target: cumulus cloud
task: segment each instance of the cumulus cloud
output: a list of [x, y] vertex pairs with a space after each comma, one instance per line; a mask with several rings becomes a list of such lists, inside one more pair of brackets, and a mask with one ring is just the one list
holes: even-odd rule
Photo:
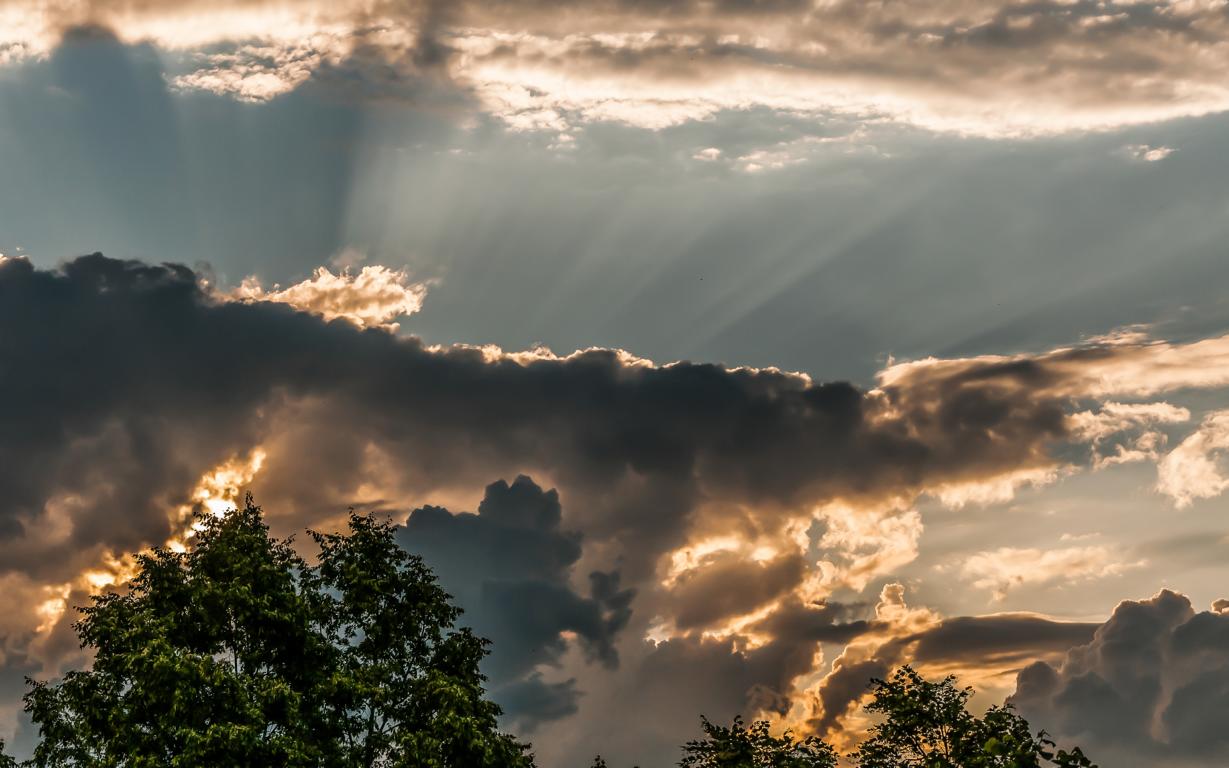
[[1229, 480], [1217, 461], [1229, 447], [1229, 411], [1222, 410], [1208, 414], [1195, 432], [1186, 438], [1159, 462], [1157, 490], [1170, 497], [1179, 508], [1191, 505], [1195, 500], [1216, 497], [1229, 487]]
[[285, 288], [275, 284], [271, 289], [264, 288], [257, 277], [246, 277], [239, 287], [229, 292], [228, 297], [244, 301], [284, 303], [303, 311], [319, 315], [327, 320], [341, 318], [360, 327], [380, 327], [393, 331], [399, 330], [396, 319], [418, 312], [427, 291], [425, 284], [412, 282], [407, 272], [378, 265], [363, 266], [357, 274], [345, 267], [336, 275], [326, 267], [318, 267], [310, 278]]
[[[836, 110], [869, 118], [888, 118], [942, 130], [998, 136], [1106, 128], [1229, 109], [1224, 49], [1229, 26], [1219, 0], [1070, 2], [931, 2], [867, 3], [859, 1], [758, 3], [685, 1], [664, 3], [600, 0], [571, 4], [565, 14], [542, 0], [380, 3], [298, 0], [278, 4], [153, 2], [136, 5], [79, 0], [55, 4], [10, 0], [0, 11], [0, 62], [47, 52], [62, 30], [75, 24], [108, 25], [125, 41], [149, 40], [164, 48], [199, 52], [198, 68], [175, 79], [178, 87], [206, 89], [247, 99], [269, 99], [304, 81], [304, 75], [359, 61], [360, 79], [382, 80], [393, 70], [404, 83], [442, 73], [453, 88], [471, 93], [484, 110], [516, 129], [560, 131], [591, 121], [615, 121], [656, 128], [755, 106], [813, 115]], [[1162, 158], [1167, 147], [1128, 149], [1145, 160]]]
[[1107, 764], [1130, 766], [1193, 766], [1220, 763], [1229, 758], [1229, 735], [1223, 725], [1229, 717], [1229, 615], [1215, 611], [1196, 613], [1187, 597], [1167, 590], [1147, 600], [1122, 602], [1088, 642], [1072, 648], [1061, 661], [1034, 663], [1020, 672], [1012, 702], [1033, 722], [1062, 740], [1078, 741]]
[[571, 587], [572, 570], [581, 555], [581, 535], [560, 530], [562, 511], [557, 491], [544, 491], [528, 477], [520, 476], [511, 484], [501, 480], [488, 486], [477, 513], [454, 514], [440, 507], [423, 507], [413, 511], [398, 532], [398, 540], [408, 551], [421, 555], [465, 612], [465, 622], [483, 637], [498, 638], [499, 643], [483, 669], [490, 679], [493, 695], [503, 701], [508, 714], [522, 726], [531, 727], [543, 719], [554, 719], [575, 713], [578, 694], [574, 680], [545, 683], [539, 667], [553, 667], [567, 647], [567, 635], [579, 636], [593, 655], [612, 667], [618, 664], [613, 637], [628, 620], [633, 591], [619, 589], [619, 573], [591, 572], [589, 596], [583, 596]]

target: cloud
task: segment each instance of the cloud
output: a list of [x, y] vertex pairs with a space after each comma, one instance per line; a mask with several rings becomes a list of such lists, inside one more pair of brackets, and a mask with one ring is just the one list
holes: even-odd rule
[[620, 589], [618, 573], [589, 573], [590, 596], [581, 595], [570, 586], [572, 571], [581, 554], [581, 535], [561, 531], [562, 511], [557, 491], [544, 491], [529, 478], [521, 475], [510, 485], [503, 480], [488, 485], [477, 513], [454, 514], [440, 507], [423, 507], [413, 511], [397, 534], [399, 542], [411, 553], [421, 555], [465, 612], [465, 622], [481, 636], [496, 640], [493, 654], [483, 666], [495, 695], [515, 722], [530, 729], [543, 719], [556, 719], [576, 712], [575, 682], [545, 683], [538, 667], [554, 667], [568, 645], [567, 635], [578, 636], [594, 656], [611, 666], [618, 665], [613, 636], [626, 624], [634, 591]]
[[[10, 0], [0, 11], [0, 61], [47, 53], [64, 29], [83, 24], [110, 27], [125, 41], [150, 41], [165, 49], [196, 53], [195, 68], [173, 80], [181, 88], [201, 88], [246, 99], [270, 99], [303, 82], [304, 77], [352, 61], [360, 80], [384, 80], [392, 70], [402, 82], [436, 78], [473, 95], [484, 111], [521, 130], [564, 130], [595, 121], [615, 121], [655, 129], [755, 106], [811, 115], [839, 111], [870, 119], [886, 118], [940, 130], [995, 136], [1014, 136], [1106, 128], [1223, 111], [1229, 106], [1222, 49], [1229, 34], [1229, 22], [1217, 0], [1070, 2], [932, 2], [866, 3], [860, 1], [747, 3], [738, 2], [591, 0], [570, 5], [567, 14], [540, 0], [379, 3], [300, 0], [271, 5], [236, 2], [217, 4], [155, 2], [136, 5], [83, 0], [49, 5], [28, 0]], [[1141, 158], [1168, 148], [1144, 147]]]
[[232, 97], [240, 101], [253, 102], [267, 101], [291, 91], [311, 78], [323, 65], [329, 55], [328, 46], [318, 38], [301, 42], [293, 41], [284, 44], [240, 45], [229, 51], [218, 53], [203, 53], [194, 58], [197, 68], [188, 73], [173, 77], [170, 81], [172, 88], [180, 90], [199, 90]]
[[818, 518], [825, 529], [817, 542], [827, 557], [818, 563], [823, 573], [824, 588], [831, 589], [838, 585], [861, 591], [874, 579], [890, 574], [917, 558], [919, 541], [923, 528], [920, 514], [914, 509], [899, 510], [889, 507], [867, 508], [835, 504], [824, 507]]
[[886, 678], [891, 669], [906, 659], [911, 638], [939, 624], [940, 618], [936, 613], [924, 608], [912, 608], [906, 604], [904, 585], [890, 582], [882, 588], [874, 612], [873, 630], [852, 640], [834, 661], [830, 671], [817, 686], [812, 701], [813, 711], [809, 726], [823, 735], [839, 733], [845, 719], [866, 696], [873, 678]]
[[1229, 487], [1229, 481], [1217, 462], [1218, 457], [1229, 448], [1229, 411], [1220, 410], [1208, 414], [1195, 432], [1187, 437], [1158, 463], [1157, 491], [1170, 497], [1178, 508], [1190, 506], [1195, 500], [1216, 497]]
[[1001, 685], [1000, 678], [1038, 660], [1058, 658], [1076, 644], [1089, 640], [1096, 624], [1061, 621], [1035, 614], [1010, 613], [944, 618], [930, 609], [908, 606], [903, 584], [885, 584], [866, 630], [851, 639], [829, 670], [812, 690], [810, 727], [845, 743], [868, 723], [857, 706], [867, 698], [872, 678], [884, 679], [894, 668], [907, 663], [930, 675], [956, 674], [962, 682], [990, 690]]
[[[251, 486], [279, 533], [330, 525], [349, 505], [408, 515], [402, 541], [426, 556], [497, 648], [488, 672], [497, 695], [520, 724], [536, 726], [565, 758], [603, 738], [603, 716], [625, 711], [627, 734], [644, 724], [644, 742], [622, 742], [613, 754], [648, 762], [648, 745], [676, 742], [683, 717], [741, 711], [837, 732], [852, 726], [867, 676], [925, 651], [929, 664], [957, 666], [926, 639], [946, 623], [933, 609], [907, 605], [895, 573], [916, 558], [923, 528], [919, 497], [974, 504], [1094, 463], [1089, 446], [1181, 423], [1173, 407], [1119, 405], [1124, 397], [1216, 384], [1220, 338], [1180, 345], [1123, 337], [1029, 356], [918, 361], [890, 366], [871, 390], [782, 371], [680, 362], [660, 365], [619, 350], [505, 352], [493, 347], [437, 347], [383, 330], [394, 315], [362, 303], [395, 304], [411, 284], [385, 270], [318, 274], [300, 285], [225, 296], [187, 267], [112, 260], [96, 254], [43, 270], [18, 257], [0, 262], [0, 355], [24, 365], [0, 371], [0, 502], [0, 579], [17, 573], [60, 620], [15, 613], [5, 652], [19, 663], [55, 666], [75, 653], [67, 608], [104, 579], [122, 581], [125, 555], [183, 534], [183, 510], [223, 502]], [[969, 674], [1002, 676], [1032, 651], [1047, 659], [1068, 628], [1016, 617], [1020, 644], [970, 618], [959, 631], [979, 634], [987, 664]], [[970, 574], [995, 586], [1019, 580], [1018, 570]], [[1085, 553], [1054, 568], [1104, 561]], [[866, 589], [880, 594], [873, 607], [859, 596]]]
[[245, 278], [239, 287], [229, 292], [226, 297], [244, 301], [272, 302], [289, 304], [297, 309], [319, 315], [327, 320], [341, 318], [360, 327], [381, 327], [395, 332], [399, 326], [394, 320], [418, 312], [427, 291], [425, 284], [411, 282], [406, 271], [396, 271], [380, 265], [363, 266], [356, 275], [345, 267], [336, 275], [326, 267], [318, 267], [310, 278], [283, 289], [278, 284], [266, 290], [256, 277]]
[[1148, 403], [1121, 403], [1110, 401], [1101, 404], [1096, 411], [1083, 411], [1071, 415], [1070, 420], [1075, 433], [1090, 443], [1094, 465], [1100, 467], [1146, 460], [1157, 460], [1169, 437], [1157, 427], [1187, 422], [1190, 418], [1190, 410], [1162, 402]]
[[1187, 597], [1165, 590], [1147, 600], [1122, 602], [1105, 623], [1098, 627], [1090, 641], [1072, 648], [1060, 662], [1032, 664], [1020, 672], [1012, 701], [1033, 724], [1064, 740], [1076, 741], [1107, 764], [1131, 766], [1188, 766], [1216, 764], [1229, 758], [1229, 736], [1223, 726], [1229, 711], [1229, 616], [1219, 612], [1196, 612]]
[[1129, 569], [1141, 566], [1143, 562], [1124, 562], [1121, 554], [1103, 546], [1084, 546], [1043, 550], [1032, 548], [1001, 547], [994, 550], [976, 553], [967, 558], [960, 568], [962, 575], [971, 580], [975, 587], [992, 590], [996, 600], [1004, 600], [1011, 589], [1019, 586], [1052, 584], [1060, 580], [1066, 584], [1118, 575]]
[[1041, 396], [1067, 398], [1139, 398], [1194, 388], [1229, 387], [1229, 336], [1219, 336], [1183, 343], [1154, 340], [1134, 330], [1128, 334], [1092, 339], [1086, 345], [1060, 348], [1043, 353], [1008, 356], [994, 355], [949, 359], [928, 358], [890, 365], [876, 376], [882, 388], [890, 392], [898, 388], [920, 395], [938, 388], [958, 389], [967, 388], [976, 393], [992, 387], [1001, 395], [1027, 390]]
[[[875, 563], [910, 559], [918, 521], [903, 515], [896, 552], [884, 559], [869, 528], [859, 526], [854, 508], [896, 504], [934, 482], [994, 476], [1042, 455], [1035, 442], [1063, 434], [1055, 405], [1017, 408], [977, 423], [911, 424], [909, 415], [895, 413], [883, 396], [842, 383], [818, 384], [799, 374], [684, 363], [660, 366], [614, 350], [589, 350], [566, 356], [468, 347], [437, 348], [352, 322], [328, 322], [316, 313], [353, 312], [364, 281], [328, 274], [286, 290], [252, 291], [244, 298], [219, 296], [187, 267], [118, 261], [94, 254], [45, 271], [18, 257], [0, 264], [0, 352], [27, 365], [0, 375], [0, 408], [8, 428], [0, 438], [0, 574], [21, 572], [46, 585], [75, 584], [111, 559], [182, 535], [182, 509], [216, 497], [200, 483], [216, 474], [253, 487], [280, 531], [328, 522], [349, 504], [410, 509], [433, 497], [456, 499], [497, 477], [533, 473], [577, 501], [559, 527], [538, 532], [552, 542], [564, 531], [584, 532], [583, 567], [572, 552], [549, 578], [510, 577], [524, 600], [536, 589], [573, 611], [560, 621], [608, 659], [607, 638], [591, 620], [596, 602], [609, 614], [625, 588], [644, 590], [629, 607], [646, 621], [671, 605], [668, 590], [658, 588], [659, 569], [677, 548], [728, 532], [776, 546], [764, 591], [730, 596], [716, 577], [694, 573], [685, 582], [690, 598], [666, 613], [697, 631], [714, 631], [736, 611], [762, 611], [764, 601], [784, 600], [807, 580], [798, 558], [816, 509], [840, 500], [851, 509], [826, 546], [832, 563], [849, 556], [852, 572], [882, 573]], [[621, 572], [625, 587], [605, 580], [579, 592], [562, 581], [573, 565], [586, 572]], [[492, 531], [500, 518], [439, 516], [440, 524]], [[1020, 435], [1019, 445], [986, 450], [980, 434], [991, 428]]]
[[1138, 161], [1151, 163], [1163, 160], [1178, 150], [1171, 147], [1163, 146], [1154, 147], [1146, 144], [1135, 144], [1124, 147], [1123, 150], [1131, 159]]

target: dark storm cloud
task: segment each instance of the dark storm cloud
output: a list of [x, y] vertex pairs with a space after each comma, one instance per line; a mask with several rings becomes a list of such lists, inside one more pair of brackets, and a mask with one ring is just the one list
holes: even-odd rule
[[1034, 723], [1060, 738], [1079, 740], [1089, 752], [1113, 757], [1116, 766], [1207, 765], [1229, 757], [1229, 615], [1217, 612], [1196, 612], [1187, 597], [1167, 590], [1148, 600], [1122, 602], [1088, 642], [1073, 648], [1059, 664], [1035, 663], [1020, 672], [1012, 702]]
[[[212, 464], [273, 437], [271, 467], [315, 466], [317, 488], [296, 501], [354, 492], [363, 471], [361, 452], [376, 445], [414, 482], [429, 488], [528, 471], [545, 474], [562, 489], [596, 490], [574, 514], [589, 537], [621, 537], [628, 566], [637, 579], [650, 568], [657, 554], [680, 541], [695, 505], [707, 499], [774, 506], [813, 504], [831, 498], [873, 499], [920, 491], [928, 483], [975, 480], [1043, 459], [1041, 445], [1064, 434], [1057, 402], [1023, 398], [1015, 387], [1001, 403], [997, 386], [965, 386], [923, 410], [916, 400], [903, 414], [886, 413], [880, 396], [843, 383], [813, 384], [799, 375], [685, 363], [658, 368], [603, 349], [561, 358], [491, 356], [475, 348], [428, 349], [418, 340], [321, 320], [280, 305], [220, 303], [202, 291], [187, 268], [114, 261], [97, 255], [70, 262], [60, 271], [39, 271], [23, 260], [8, 260], [0, 271], [0, 323], [6, 367], [0, 386], [6, 421], [0, 475], [6, 504], [0, 516], [11, 537], [23, 527], [37, 527], [56, 495], [71, 491], [74, 544], [98, 541], [130, 549], [161, 537], [167, 530], [161, 505]], [[297, 438], [278, 445], [274, 425], [290, 430]], [[993, 381], [1020, 379], [1017, 371], [1001, 371]], [[36, 554], [13, 564], [39, 568]]]
[[[629, 592], [650, 583], [660, 556], [696, 532], [698, 508], [719, 502], [719, 519], [753, 532], [773, 533], [787, 510], [838, 498], [871, 501], [919, 492], [932, 483], [976, 480], [1044, 459], [1040, 445], [1064, 434], [1055, 402], [1028, 399], [1001, 406], [962, 387], [950, 403], [938, 398], [931, 410], [905, 409], [844, 383], [815, 384], [800, 375], [686, 363], [658, 367], [606, 349], [561, 358], [542, 354], [511, 356], [470, 348], [427, 349], [419, 340], [320, 319], [279, 304], [222, 302], [203, 290], [187, 267], [118, 261], [94, 254], [45, 271], [17, 258], [0, 263], [0, 405], [6, 428], [0, 436], [0, 550], [5, 568], [51, 582], [69, 579], [107, 551], [127, 552], [164, 541], [175, 529], [166, 510], [182, 503], [203, 471], [261, 445], [268, 455], [255, 488], [277, 524], [291, 530], [329, 517], [349, 503], [378, 503], [361, 495], [366, 482], [401, 497], [475, 486], [523, 472], [546, 477], [574, 502], [565, 520], [557, 498], [525, 480], [491, 486], [478, 515], [453, 516], [440, 509], [422, 508], [408, 522], [438, 553], [459, 547], [467, 557], [437, 557], [452, 589], [475, 590], [474, 605], [550, 605], [544, 616], [521, 615], [530, 625], [499, 626], [512, 613], [491, 611], [485, 618], [503, 648], [506, 679], [525, 682], [533, 664], [557, 659], [559, 630], [574, 631], [599, 659], [614, 660], [612, 636], [627, 619]], [[698, 628], [788, 592], [801, 578], [800, 560], [784, 557], [750, 571], [737, 563], [683, 580], [675, 607], [681, 623]], [[821, 635], [781, 615], [780, 669], [797, 670]], [[569, 586], [580, 551], [579, 530], [597, 554], [587, 596]], [[487, 553], [469, 574], [450, 575], [447, 562], [473, 562], [474, 547]], [[525, 690], [521, 698], [567, 708], [541, 689]], [[624, 585], [605, 571], [618, 566]], [[770, 688], [788, 689], [778, 674]], [[1014, 439], [988, 441], [989, 431]]]
[[[184, 502], [202, 472], [260, 446], [267, 458], [253, 485], [275, 528], [286, 532], [331, 519], [349, 503], [387, 508], [484, 487], [492, 478], [531, 475], [555, 493], [525, 478], [490, 485], [475, 515], [422, 506], [409, 517], [403, 540], [429, 558], [499, 649], [488, 669], [500, 700], [524, 723], [541, 723], [573, 712], [588, 680], [619, 660], [618, 678], [644, 686], [584, 699], [586, 713], [620, 702], [639, 716], [663, 718], [668, 705], [690, 718], [701, 695], [712, 695], [712, 712], [784, 711], [823, 644], [884, 639], [876, 662], [849, 662], [821, 693], [825, 716], [839, 717], [857, 697], [867, 675], [929, 645], [919, 630], [887, 626], [861, 606], [802, 602], [794, 595], [806, 573], [787, 551], [756, 564], [716, 554], [712, 572], [685, 568], [669, 586], [658, 581], [664, 554], [712, 534], [779, 537], [786, 522], [827, 502], [893, 504], [941, 484], [974, 483], [1054, 462], [1048, 446], [1069, 436], [1063, 416], [1072, 390], [1072, 358], [1028, 364], [973, 361], [899, 368], [881, 390], [864, 391], [846, 383], [815, 383], [800, 374], [687, 363], [658, 366], [617, 351], [595, 349], [560, 358], [545, 352], [513, 354], [468, 347], [431, 348], [417, 339], [320, 319], [282, 304], [224, 301], [199, 286], [197, 274], [181, 266], [118, 261], [94, 254], [45, 271], [17, 258], [0, 262], [0, 446], [0, 563], [47, 584], [68, 581], [109, 551], [123, 553], [161, 542], [175, 530], [166, 510]], [[961, 627], [941, 645], [1000, 658], [1023, 659], [1027, 648], [1053, 649], [1066, 633], [1017, 618], [1014, 631], [988, 632], [979, 623]], [[704, 637], [704, 631], [774, 601], [778, 607], [745, 629], [759, 640]], [[573, 636], [597, 663], [557, 676]], [[657, 645], [637, 640], [658, 617], [681, 633]], [[1133, 353], [1117, 348], [1086, 353], [1088, 366]], [[671, 686], [673, 693], [650, 707], [647, 693]], [[583, 728], [596, 728], [602, 718], [586, 714]]]
[[465, 622], [480, 635], [498, 640], [484, 670], [491, 680], [492, 692], [513, 719], [528, 726], [544, 719], [555, 719], [575, 712], [577, 692], [573, 682], [547, 683], [535, 670], [539, 665], [556, 663], [567, 647], [562, 632], [572, 632], [580, 637], [591, 654], [610, 667], [617, 666], [614, 636], [626, 624], [634, 591], [618, 589], [618, 573], [591, 572], [589, 597], [580, 595], [570, 587], [573, 568], [581, 555], [581, 535], [561, 531], [562, 513], [557, 491], [544, 491], [528, 477], [519, 476], [511, 485], [501, 480], [488, 486], [477, 513], [453, 514], [439, 507], [423, 507], [412, 512], [397, 537], [406, 549], [422, 556], [465, 611]]

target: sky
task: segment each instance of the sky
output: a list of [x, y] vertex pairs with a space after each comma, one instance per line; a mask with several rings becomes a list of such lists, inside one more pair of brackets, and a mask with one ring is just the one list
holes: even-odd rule
[[976, 686], [979, 707], [1011, 701], [1035, 725], [1116, 768], [1205, 766], [1229, 761], [1229, 521], [1229, 5], [1220, 0], [582, 0], [564, 5], [536, 0], [0, 1], [0, 734], [20, 753], [37, 738], [19, 710], [25, 675], [47, 679], [87, 662], [71, 629], [75, 608], [100, 589], [121, 588], [137, 552], [185, 538], [192, 509], [224, 509], [251, 489], [277, 535], [340, 525], [349, 506], [393, 518], [402, 545], [425, 558], [494, 649], [484, 668], [507, 727], [532, 743], [543, 768], [584, 765], [599, 751], [614, 765], [671, 766], [703, 715], [756, 717], [849, 747], [868, 724], [860, 707], [868, 680], [905, 663]]

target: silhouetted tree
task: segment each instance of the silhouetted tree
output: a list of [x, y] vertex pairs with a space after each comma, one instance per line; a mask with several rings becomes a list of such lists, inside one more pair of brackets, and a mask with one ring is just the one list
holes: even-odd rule
[[956, 687], [955, 677], [949, 676], [938, 682], [928, 681], [910, 667], [905, 665], [888, 680], [873, 680], [873, 700], [865, 709], [883, 717], [852, 756], [860, 768], [1039, 768], [1045, 764], [1064, 768], [1096, 768], [1078, 748], [1070, 752], [1054, 749], [1055, 744], [1042, 733], [1033, 736], [1028, 723], [1010, 707], [992, 707], [980, 719], [969, 713], [966, 706], [973, 689]]
[[679, 764], [681, 768], [833, 768], [837, 763], [837, 755], [831, 746], [814, 736], [797, 741], [788, 730], [780, 737], [771, 736], [767, 721], [756, 721], [746, 726], [740, 716], [736, 717], [730, 727], [715, 725], [702, 716], [702, 726], [705, 734], [704, 738], [688, 742], [683, 748], [685, 755]]
[[352, 513], [347, 535], [313, 535], [321, 551], [318, 565], [307, 565], [286, 542], [270, 538], [260, 510], [248, 500], [244, 507], [220, 518], [202, 514], [192, 548], [183, 553], [162, 548], [138, 557], [138, 572], [125, 593], [96, 596], [76, 626], [82, 645], [96, 651], [91, 670], [69, 672], [58, 684], [34, 683], [24, 701], [42, 737], [31, 762], [37, 767], [240, 766], [289, 766], [423, 768], [516, 768], [533, 765], [526, 747], [496, 729], [497, 707], [484, 699], [478, 664], [485, 652], [483, 641], [453, 626], [458, 614], [423, 563], [395, 545], [392, 526]]

